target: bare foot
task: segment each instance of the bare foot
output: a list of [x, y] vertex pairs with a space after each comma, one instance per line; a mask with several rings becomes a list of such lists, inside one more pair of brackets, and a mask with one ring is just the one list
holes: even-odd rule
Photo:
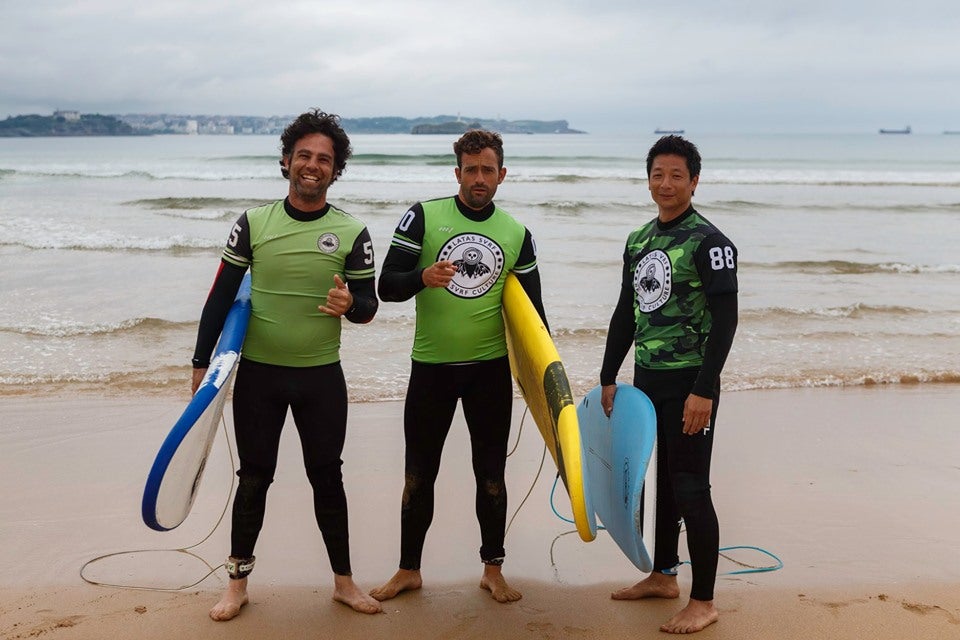
[[522, 598], [522, 593], [508, 585], [502, 574], [501, 566], [497, 565], [485, 565], [483, 575], [479, 586], [484, 589], [490, 592], [493, 598], [500, 603], [505, 603], [517, 601]]
[[712, 601], [695, 600], [691, 598], [687, 606], [674, 616], [666, 623], [660, 627], [660, 631], [676, 634], [684, 634], [697, 632], [716, 622], [719, 618], [719, 614]]
[[420, 589], [422, 586], [422, 578], [419, 570], [414, 570], [398, 569], [395, 575], [387, 582], [378, 588], [372, 589], [369, 593], [374, 599], [381, 602], [393, 598], [402, 592]]
[[676, 576], [664, 574], [660, 572], [653, 572], [648, 577], [632, 586], [621, 589], [612, 593], [611, 598], [615, 600], [633, 600], [647, 598], [677, 599], [680, 594]]
[[209, 612], [210, 618], [216, 621], [227, 621], [237, 616], [244, 605], [248, 603], [247, 586], [247, 578], [231, 579], [226, 590], [220, 600]]
[[382, 612], [382, 608], [379, 602], [367, 594], [361, 591], [350, 575], [335, 575], [335, 587], [333, 598], [336, 601], [345, 604], [355, 610], [362, 613], [373, 614]]

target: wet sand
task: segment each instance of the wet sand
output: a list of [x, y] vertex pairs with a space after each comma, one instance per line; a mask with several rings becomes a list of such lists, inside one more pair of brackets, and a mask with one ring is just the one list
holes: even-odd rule
[[[689, 587], [689, 568], [680, 569], [681, 601], [616, 602], [608, 593], [643, 578], [604, 534], [586, 544], [552, 511], [550, 499], [555, 470], [548, 456], [538, 476], [543, 443], [518, 399], [514, 417], [515, 449], [507, 464], [511, 515], [504, 575], [525, 594], [519, 603], [500, 605], [478, 586], [481, 569], [466, 429], [459, 411], [445, 449], [434, 521], [424, 553], [424, 588], [386, 602], [384, 615], [364, 616], [332, 601], [332, 576], [315, 522], [295, 430], [288, 422], [250, 584], [251, 602], [234, 621], [216, 624], [206, 616], [227, 580], [223, 568], [200, 580], [225, 559], [229, 544], [229, 519], [219, 522], [232, 487], [231, 459], [225, 436], [219, 433], [194, 507], [185, 523], [171, 532], [155, 533], [141, 523], [139, 507], [146, 475], [161, 442], [187, 402], [178, 394], [141, 397], [60, 393], [0, 396], [0, 538], [0, 638], [345, 638], [629, 638], [651, 634], [683, 604]], [[780, 571], [719, 576], [715, 593], [721, 620], [698, 635], [704, 638], [960, 638], [960, 489], [960, 431], [951, 426], [960, 409], [956, 385], [897, 386], [735, 392], [722, 397], [712, 478], [723, 546], [757, 547], [778, 555], [785, 565]], [[384, 582], [397, 568], [403, 454], [400, 402], [352, 404], [344, 459], [355, 580], [366, 590]], [[734, 549], [721, 558], [720, 573], [772, 562], [755, 549]], [[557, 511], [568, 516], [562, 488], [553, 496]], [[194, 545], [190, 555], [173, 550]]]

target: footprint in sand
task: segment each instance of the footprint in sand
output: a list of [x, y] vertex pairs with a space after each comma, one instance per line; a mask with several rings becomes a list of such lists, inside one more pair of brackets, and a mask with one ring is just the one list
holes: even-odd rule
[[528, 622], [525, 626], [528, 631], [540, 635], [538, 636], [545, 639], [555, 637], [555, 629], [554, 624], [542, 622]]
[[68, 616], [49, 621], [35, 627], [26, 633], [26, 637], [36, 637], [57, 629], [68, 628], [76, 626], [87, 616], [79, 615]]
[[480, 617], [478, 612], [474, 610], [465, 610], [463, 611], [458, 611], [453, 614], [454, 618], [463, 622], [472, 622]]
[[538, 614], [542, 614], [546, 612], [546, 610], [532, 606], [528, 604], [521, 603], [519, 608], [526, 613], [538, 615]]
[[919, 603], [913, 603], [901, 601], [901, 606], [906, 610], [922, 615], [927, 615], [932, 613], [945, 615], [950, 623], [956, 625], [960, 625], [960, 617], [941, 607], [936, 605], [927, 605]]

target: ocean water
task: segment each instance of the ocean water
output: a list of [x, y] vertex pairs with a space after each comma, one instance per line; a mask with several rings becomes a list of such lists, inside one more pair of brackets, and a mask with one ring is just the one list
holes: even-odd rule
[[[740, 326], [722, 381], [725, 390], [960, 381], [960, 136], [770, 135], [693, 136], [705, 161], [694, 204], [736, 243], [740, 257]], [[287, 187], [278, 170], [279, 139], [271, 136], [159, 136], [142, 138], [0, 139], [0, 393], [97, 389], [127, 393], [187, 392], [197, 321], [233, 220], [248, 207], [283, 197]], [[644, 158], [656, 136], [506, 135], [507, 176], [496, 201], [530, 228], [537, 242], [548, 318], [576, 396], [597, 385], [607, 326], [618, 292], [623, 244], [628, 233], [657, 214], [646, 188]], [[380, 265], [398, 219], [412, 202], [454, 194], [452, 136], [354, 135], [354, 157], [327, 197], [368, 224]], [[373, 324], [344, 327], [342, 357], [353, 400], [369, 401], [404, 397], [413, 330], [414, 304], [384, 303]], [[628, 356], [621, 378], [629, 382], [632, 367]]]

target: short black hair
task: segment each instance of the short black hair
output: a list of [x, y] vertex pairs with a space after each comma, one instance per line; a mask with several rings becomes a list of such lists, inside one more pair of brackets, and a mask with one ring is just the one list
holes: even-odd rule
[[700, 175], [701, 168], [701, 157], [696, 145], [680, 136], [676, 135], [664, 135], [649, 150], [646, 161], [646, 171], [649, 178], [654, 159], [660, 155], [675, 155], [684, 157], [691, 179]]
[[503, 144], [501, 136], [498, 133], [480, 129], [476, 129], [465, 132], [453, 145], [458, 167], [462, 167], [461, 159], [463, 154], [471, 155], [480, 153], [484, 148], [490, 148], [494, 150], [497, 156], [498, 162], [498, 168], [503, 168]]
[[340, 124], [340, 116], [333, 114], [329, 114], [317, 109], [312, 109], [298, 116], [284, 131], [281, 136], [281, 172], [284, 178], [289, 178], [289, 173], [284, 164], [283, 159], [288, 159], [292, 153], [296, 142], [308, 135], [318, 133], [325, 135], [332, 140], [334, 149], [334, 163], [333, 182], [341, 175], [345, 169], [347, 160], [352, 156], [352, 147], [348, 136]]

